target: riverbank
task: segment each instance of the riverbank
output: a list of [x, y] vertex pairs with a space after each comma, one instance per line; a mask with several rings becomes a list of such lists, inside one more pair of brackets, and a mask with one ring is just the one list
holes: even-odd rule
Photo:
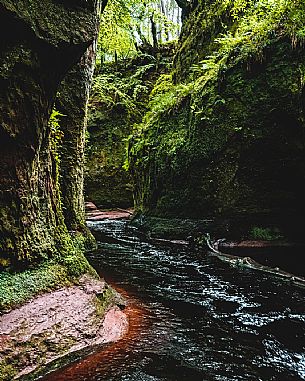
[[0, 380], [10, 381], [14, 379], [20, 379], [31, 373], [34, 378], [35, 373], [44, 369], [53, 361], [85, 348], [116, 341], [126, 333], [128, 328], [128, 321], [125, 313], [120, 309], [124, 307], [124, 299], [104, 281], [87, 274], [79, 279], [78, 284], [63, 287], [59, 289], [36, 297], [25, 304], [0, 316]]
[[190, 246], [199, 250], [211, 249], [207, 243], [207, 236], [209, 241], [217, 251], [218, 258], [231, 264], [262, 271], [275, 275], [301, 285], [305, 284], [305, 273], [299, 265], [305, 245], [302, 240], [290, 240], [282, 235], [280, 231], [262, 219], [253, 220], [250, 218], [221, 220], [217, 219], [195, 219], [165, 218], [143, 215], [145, 214], [135, 215], [132, 209], [124, 210], [120, 209], [108, 210], [99, 210], [93, 203], [89, 202], [85, 204], [87, 209], [87, 218], [90, 223], [92, 232], [98, 241], [109, 242], [109, 237], [95, 227], [94, 222], [106, 220], [129, 220], [128, 224], [129, 228], [136, 229], [137, 235], [153, 244], [159, 245]]
[[102, 210], [98, 209], [94, 203], [92, 202], [87, 202], [85, 203], [86, 211], [86, 219], [90, 221], [97, 221], [107, 219], [130, 219], [132, 216], [134, 211], [132, 208], [126, 209], [121, 209], [121, 208]]
[[[64, 365], [69, 362], [75, 353], [86, 350], [90, 352], [90, 348], [119, 340], [128, 331], [128, 319], [124, 311], [124, 300], [117, 292], [101, 279], [85, 258], [80, 251], [75, 250], [58, 261], [52, 260], [43, 262], [38, 266], [19, 273], [4, 272], [0, 274], [0, 381], [10, 381], [14, 379], [35, 379], [36, 375], [48, 370], [52, 367], [51, 363], [59, 361]], [[88, 219], [129, 218], [132, 211], [121, 210], [102, 212], [89, 205]]]
[[254, 222], [250, 219], [235, 219], [221, 221], [217, 219], [195, 219], [163, 218], [151, 216], [140, 215], [131, 220], [131, 225], [136, 228], [149, 242], [155, 244], [180, 245], [180, 247], [188, 245], [194, 249], [205, 253], [207, 250], [214, 253], [221, 260], [233, 266], [238, 266], [267, 273], [302, 287], [305, 287], [305, 272], [299, 264], [301, 263], [305, 244], [302, 239], [294, 240], [284, 236], [278, 230], [267, 223], [263, 218]]
[[130, 351], [131, 344], [139, 341], [139, 337], [149, 330], [149, 322], [146, 320], [149, 313], [141, 303], [141, 301], [134, 298], [129, 292], [115, 284], [111, 280], [107, 279], [107, 280], [115, 290], [127, 300], [127, 305], [124, 312], [128, 319], [128, 331], [121, 339], [111, 343], [105, 347], [99, 348], [93, 353], [88, 356], [84, 355], [77, 362], [73, 362], [63, 369], [61, 368], [45, 376], [42, 380], [45, 381], [68, 381], [66, 380], [80, 381], [92, 377], [93, 380], [98, 372], [99, 376], [107, 379], [107, 374], [111, 373], [111, 369], [119, 367], [121, 363]]
[[[180, 283], [181, 278], [190, 276], [188, 266], [194, 267], [191, 278], [196, 283], [198, 277], [202, 270], [197, 271], [202, 265], [204, 269], [212, 264], [211, 277], [215, 276], [214, 272], [220, 267], [227, 274], [230, 281], [235, 278], [234, 274], [238, 273], [241, 278], [253, 277], [254, 272], [244, 271], [245, 269], [260, 270], [254, 277], [263, 281], [263, 288], [258, 288], [259, 292], [270, 284], [278, 284], [276, 278], [280, 277], [289, 281], [281, 284], [286, 286], [281, 288], [289, 293], [294, 286], [299, 286], [299, 278], [278, 270], [274, 271], [265, 266], [260, 266], [248, 257], [243, 259], [218, 252], [219, 256], [215, 256], [215, 250], [213, 246], [214, 255], [208, 254], [205, 248], [195, 244], [191, 236], [186, 240], [160, 239], [155, 237], [150, 231], [140, 232], [131, 225], [126, 217], [122, 219], [116, 218], [116, 211], [100, 211], [100, 221], [91, 221], [90, 225], [94, 232], [103, 237], [99, 244], [98, 250], [88, 254], [88, 259], [95, 269], [101, 274], [105, 273], [107, 282], [118, 284], [117, 291], [127, 299], [131, 298], [122, 287], [133, 285], [134, 279], [150, 279], [150, 272], [138, 278], [134, 272], [140, 266], [148, 266], [153, 261], [168, 257], [169, 263], [165, 263], [167, 270], [164, 274], [171, 268], [175, 275], [171, 274], [170, 281], [174, 282], [170, 288], [176, 288]], [[87, 344], [91, 351], [87, 351], [85, 347], [76, 348], [76, 357], [64, 356], [64, 362], [59, 358], [50, 362], [47, 371], [40, 375], [54, 371], [43, 378], [44, 381], [53, 381], [116, 380], [116, 375], [134, 351], [134, 346], [144, 345], [140, 337], [152, 334], [155, 338], [155, 330], [151, 327], [151, 323], [154, 319], [150, 312], [145, 310], [141, 301], [135, 301], [133, 297], [123, 314], [129, 323], [128, 332], [126, 328], [124, 337], [119, 340], [105, 340], [105, 336], [97, 334], [93, 339], [100, 344], [116, 342], [105, 346]], [[103, 321], [106, 327], [102, 332], [108, 332], [112, 338], [125, 326], [120, 324], [126, 320], [119, 320], [122, 313], [116, 306], [108, 310]], [[220, 241], [219, 246], [224, 247], [246, 247], [270, 250], [277, 242], [245, 241], [239, 244], [232, 242], [227, 243]], [[150, 360], [151, 364], [145, 369], [150, 375], [163, 374], [164, 368], [160, 365], [163, 360], [158, 359], [156, 364], [152, 363], [156, 360]], [[192, 302], [184, 310], [183, 314], [194, 314]], [[187, 377], [193, 377], [194, 370], [183, 368], [186, 373]], [[186, 273], [178, 275], [185, 265], [184, 260], [191, 263], [185, 268]], [[159, 287], [155, 288], [156, 282], [148, 282], [154, 293]], [[128, 282], [124, 281], [125, 273], [131, 272]], [[85, 336], [77, 336], [78, 343], [83, 342]], [[164, 325], [164, 317], [161, 313], [160, 326]], [[141, 259], [138, 264], [136, 258], [140, 255]], [[163, 329], [159, 336], [165, 337]], [[205, 286], [211, 287], [212, 283], [208, 282]], [[222, 267], [221, 262], [226, 262], [226, 266]], [[162, 296], [158, 293], [158, 303]], [[111, 214], [113, 218], [103, 216]], [[125, 259], [125, 265], [119, 269]], [[176, 374], [176, 365], [172, 372]], [[162, 253], [161, 258], [155, 253]], [[132, 267], [127, 267], [130, 260]], [[180, 227], [185, 225], [181, 220]], [[158, 267], [156, 263], [152, 270]], [[217, 257], [220, 262], [213, 260]], [[96, 296], [101, 295], [98, 290]], [[202, 296], [199, 291], [201, 301]]]

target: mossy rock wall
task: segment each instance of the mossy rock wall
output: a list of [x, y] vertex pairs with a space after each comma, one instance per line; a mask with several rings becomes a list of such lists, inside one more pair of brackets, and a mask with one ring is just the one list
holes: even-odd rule
[[133, 207], [132, 178], [124, 168], [126, 157], [127, 140], [133, 129], [134, 124], [140, 122], [147, 109], [148, 97], [156, 80], [160, 74], [169, 70], [172, 56], [172, 47], [168, 46], [160, 49], [158, 58], [144, 54], [116, 63], [105, 63], [97, 70], [90, 100], [88, 126], [88, 146], [86, 156], [85, 193], [88, 201], [92, 201], [98, 206], [103, 208], [120, 207]]
[[33, 0], [19, 2], [6, 0], [0, 0], [0, 31], [3, 36], [8, 36], [0, 42], [0, 183], [0, 268], [20, 269], [34, 262], [69, 253], [74, 248], [64, 220], [58, 178], [58, 161], [54, 138], [49, 122], [50, 115], [59, 85], [70, 68], [77, 63], [95, 38], [98, 20], [98, 1], [61, 2], [48, 0], [44, 2]]
[[[130, 150], [130, 165], [135, 183], [135, 194], [137, 209], [147, 214], [159, 216], [174, 216], [199, 218], [221, 216], [261, 216], [266, 221], [276, 221], [283, 229], [300, 231], [305, 213], [304, 192], [305, 175], [304, 106], [305, 50], [301, 42], [295, 42], [286, 28], [271, 30], [259, 42], [259, 49], [246, 46], [243, 40], [227, 53], [226, 49], [217, 48], [215, 37], [222, 38], [225, 21], [232, 34], [238, 27], [238, 20], [232, 16], [230, 8], [215, 11], [215, 1], [208, 5], [202, 0], [190, 17], [184, 29], [177, 54], [172, 78], [166, 78], [153, 90], [154, 96], [147, 114]], [[297, 12], [304, 12], [304, 4], [299, 3]], [[255, 6], [256, 1], [248, 2], [248, 7]], [[216, 58], [211, 62], [211, 51]]]

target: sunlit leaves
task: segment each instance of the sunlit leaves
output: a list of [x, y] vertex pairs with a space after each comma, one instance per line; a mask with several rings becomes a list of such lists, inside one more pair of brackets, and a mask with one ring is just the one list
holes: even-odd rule
[[147, 42], [152, 44], [151, 19], [152, 18], [157, 28], [158, 38], [160, 42], [171, 39], [176, 38], [178, 34], [179, 28], [177, 8], [177, 3], [173, 0], [165, 0], [161, 1], [153, 0], [114, 0], [109, 1], [101, 17], [101, 23], [99, 39], [99, 59], [111, 60], [115, 58], [122, 59], [129, 57], [136, 53], [138, 45], [143, 44], [143, 37]]
[[112, 0], [108, 4], [103, 13], [101, 19], [101, 24], [99, 38], [99, 52], [103, 55], [111, 55], [116, 54], [120, 56], [126, 54], [127, 54], [135, 49], [133, 41], [132, 22], [133, 24], [132, 16], [130, 11], [133, 1]]
[[287, 37], [293, 46], [304, 41], [305, 37], [305, 2], [301, 0], [226, 0], [220, 4], [231, 16], [236, 23], [234, 28], [230, 28], [227, 32], [217, 37], [214, 41], [217, 48], [211, 55], [193, 68], [195, 72], [205, 72], [209, 71], [217, 74], [220, 69], [240, 61], [247, 62], [250, 57], [257, 60], [263, 60], [265, 49], [276, 39]]

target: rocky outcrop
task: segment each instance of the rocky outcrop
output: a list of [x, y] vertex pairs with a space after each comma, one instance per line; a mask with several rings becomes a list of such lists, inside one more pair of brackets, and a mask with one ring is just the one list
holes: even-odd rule
[[41, 369], [45, 369], [48, 364], [57, 359], [82, 349], [119, 340], [126, 331], [128, 326], [127, 317], [115, 303], [125, 304], [121, 297], [103, 281], [84, 275], [76, 286], [62, 288], [52, 293], [48, 293], [40, 296], [19, 308], [0, 316], [0, 380], [12, 380]]
[[[60, 181], [62, 196], [64, 220], [69, 231], [75, 234], [80, 233], [84, 236], [86, 245], [90, 244], [90, 233], [86, 227], [85, 223], [84, 202], [84, 161], [85, 139], [87, 124], [87, 107], [95, 60], [95, 41], [87, 50], [81, 59], [79, 63], [72, 68], [65, 77], [60, 87], [56, 103], [56, 109], [63, 115], [60, 119], [60, 129], [63, 135], [60, 151]], [[97, 29], [96, 38], [98, 33]]]

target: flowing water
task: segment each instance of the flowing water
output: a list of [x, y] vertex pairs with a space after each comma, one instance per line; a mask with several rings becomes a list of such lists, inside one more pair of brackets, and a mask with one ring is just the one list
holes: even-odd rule
[[100, 351], [45, 378], [46, 381], [204, 381], [233, 381], [237, 380], [258, 381], [278, 381], [305, 380], [305, 290], [295, 288], [265, 274], [249, 270], [232, 268], [204, 252], [198, 252], [183, 245], [155, 245], [140, 239], [138, 233], [128, 228], [125, 221], [108, 221], [90, 223], [91, 227], [102, 235], [104, 243], [100, 243], [97, 251], [89, 255], [90, 262], [116, 288], [127, 296], [130, 304], [126, 311], [130, 320], [130, 331], [120, 342], [109, 345]]

